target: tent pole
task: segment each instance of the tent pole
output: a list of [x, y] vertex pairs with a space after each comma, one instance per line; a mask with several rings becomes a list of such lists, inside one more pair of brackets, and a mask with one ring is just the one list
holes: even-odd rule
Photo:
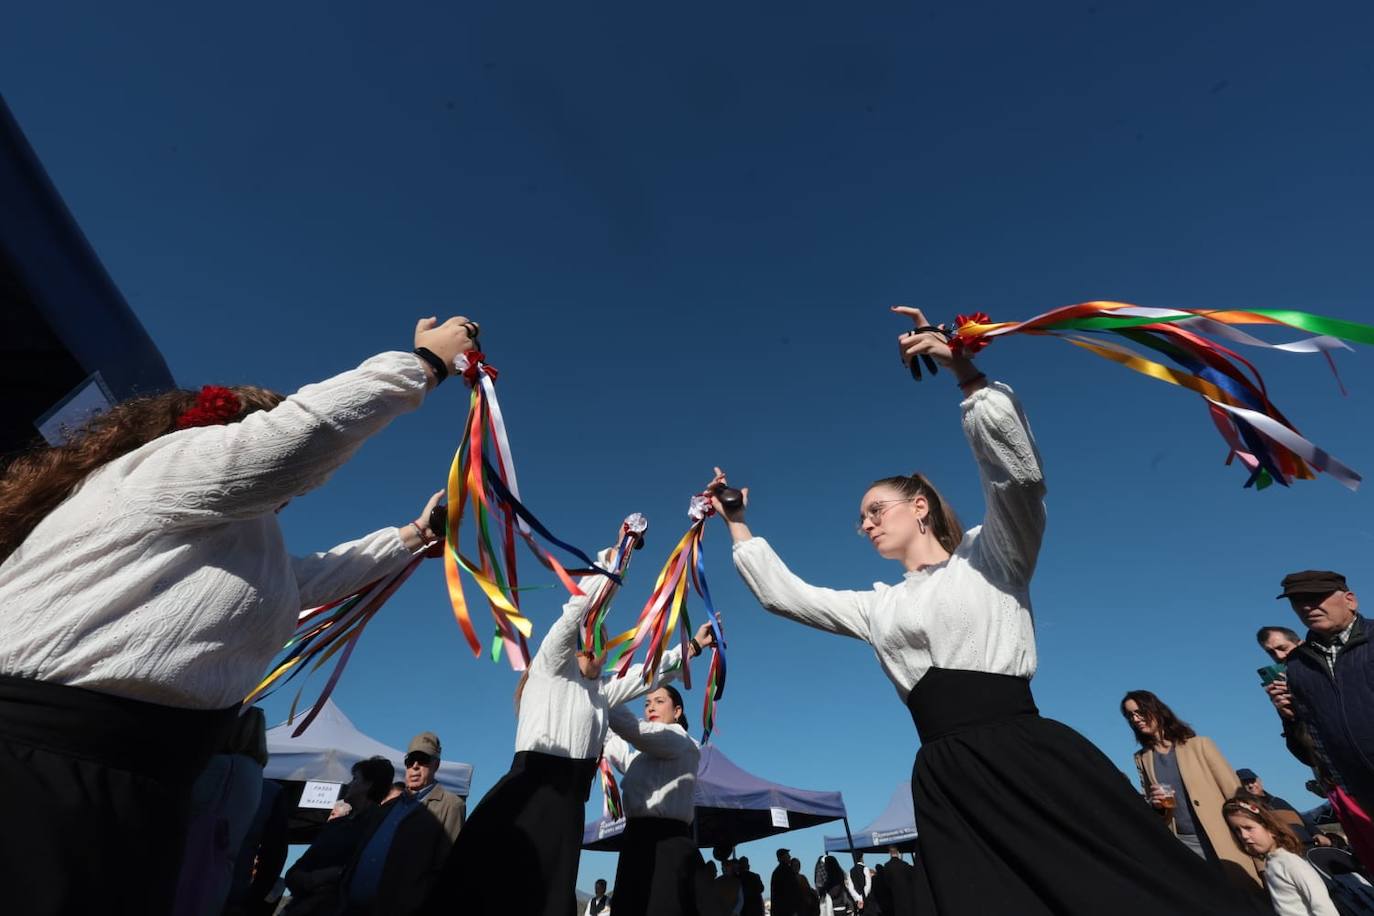
[[841, 818], [844, 825], [846, 838], [849, 845], [849, 849], [853, 862], [857, 865], [857, 855], [855, 849], [850, 826], [846, 815]]

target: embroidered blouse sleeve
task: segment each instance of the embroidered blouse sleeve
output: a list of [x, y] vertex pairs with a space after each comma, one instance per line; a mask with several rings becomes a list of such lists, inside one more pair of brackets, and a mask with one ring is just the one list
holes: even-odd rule
[[[577, 651], [580, 628], [587, 609], [601, 589], [616, 587], [610, 579], [598, 574], [580, 577], [577, 584], [583, 596], [573, 596], [565, 603], [561, 616], [551, 625], [531, 663], [531, 668], [550, 674], [557, 672], [574, 657]], [[598, 565], [606, 569], [612, 550], [607, 548], [598, 555]]]
[[390, 526], [353, 541], [339, 545], [327, 551], [292, 558], [292, 566], [300, 593], [302, 608], [312, 608], [350, 594], [370, 582], [400, 570], [413, 556], [400, 540], [398, 529]]
[[611, 730], [640, 751], [659, 758], [672, 759], [690, 751], [695, 744], [680, 726], [646, 721], [640, 719], [623, 706], [611, 709], [609, 721]]
[[978, 540], [982, 558], [994, 566], [1006, 585], [1027, 586], [1034, 570], [1045, 528], [1046, 518], [1044, 498], [1046, 492], [1039, 454], [1025, 416], [1011, 389], [1002, 383], [994, 383], [981, 389], [963, 401], [963, 427], [978, 465], [986, 502], [986, 514]]
[[418, 408], [426, 393], [426, 375], [420, 359], [411, 353], [389, 352], [371, 358], [358, 367], [322, 382], [305, 386], [273, 409], [256, 412], [235, 423], [172, 432], [128, 456], [124, 484], [153, 514], [175, 521], [193, 522], [226, 517], [244, 519], [271, 513], [287, 501], [317, 487], [352, 456], [362, 443], [399, 415]]
[[[603, 746], [603, 755], [610, 765], [622, 774], [626, 772], [633, 757], [633, 748], [613, 730], [608, 733]], [[611, 717], [612, 730], [614, 728], [614, 710], [612, 710]]]
[[868, 614], [875, 598], [875, 592], [846, 591], [829, 589], [810, 585], [791, 572], [763, 538], [754, 537], [734, 544], [733, 555], [736, 568], [761, 605], [770, 612], [819, 629], [869, 641]]
[[649, 693], [680, 678], [682, 674], [682, 650], [679, 645], [665, 651], [662, 656], [654, 678], [647, 685], [643, 680], [643, 664], [637, 663], [628, 669], [623, 677], [613, 676], [602, 680], [601, 691], [609, 706], [613, 708]]

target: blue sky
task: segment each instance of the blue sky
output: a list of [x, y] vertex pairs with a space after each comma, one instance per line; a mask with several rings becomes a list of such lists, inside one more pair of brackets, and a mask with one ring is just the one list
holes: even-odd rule
[[[1290, 307], [1374, 322], [1368, 248], [1374, 226], [1368, 5], [1063, 3], [654, 5], [253, 3], [207, 9], [176, 4], [56, 2], [15, 7], [0, 38], [0, 88], [72, 211], [183, 384], [250, 381], [288, 390], [408, 343], [417, 316], [461, 312], [482, 320], [529, 503], [555, 530], [588, 547], [608, 541], [626, 512], [645, 511], [653, 528], [616, 610], [627, 620], [685, 523], [685, 502], [717, 463], [753, 488], [752, 524], [814, 582], [853, 587], [901, 576], [850, 532], [867, 481], [918, 467], [938, 482], [971, 525], [982, 507], [948, 378], [913, 386], [895, 359], [893, 302], [920, 304], [942, 319], [978, 307], [1003, 320], [1094, 297], [1158, 306]], [[1345, 571], [1359, 590], [1374, 537], [1366, 499], [1325, 479], [1261, 493], [1244, 491], [1197, 399], [1053, 341], [1011, 339], [987, 349], [979, 363], [1020, 392], [1047, 462], [1050, 524], [1034, 589], [1041, 657], [1035, 688], [1043, 712], [1072, 724], [1128, 769], [1132, 742], [1115, 706], [1125, 689], [1153, 688], [1229, 756], [1301, 807], [1311, 802], [1257, 680], [1256, 626], [1294, 621], [1273, 596], [1282, 573], [1315, 565]], [[785, 784], [844, 791], [855, 828], [875, 816], [912, 765], [915, 731], [866, 647], [786, 623], [759, 610], [728, 566], [725, 530], [708, 536], [712, 584], [729, 629], [731, 674], [716, 741], [740, 765]], [[372, 626], [335, 696], [359, 726], [394, 745], [434, 728], [451, 756], [474, 763], [478, 795], [504, 773], [513, 746], [512, 673], [466, 655], [435, 565], [420, 572]], [[322, 491], [295, 502], [282, 519], [291, 546], [304, 552], [412, 516], [444, 478], [466, 404], [452, 383], [365, 447]], [[1374, 437], [1368, 432], [1374, 353], [1342, 356], [1343, 398], [1320, 358], [1257, 354], [1276, 399], [1306, 434], [1360, 470], [1374, 470]], [[785, 841], [809, 863], [819, 852], [821, 828]], [[611, 856], [587, 855], [580, 885], [614, 872]], [[529, 599], [538, 624], [557, 613], [552, 590]], [[745, 847], [765, 867], [776, 841]]]

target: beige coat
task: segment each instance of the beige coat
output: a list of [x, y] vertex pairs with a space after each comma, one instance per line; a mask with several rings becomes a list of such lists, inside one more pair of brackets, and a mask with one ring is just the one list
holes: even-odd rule
[[[1223, 804], [1241, 787], [1235, 771], [1210, 738], [1197, 736], [1173, 748], [1177, 763], [1192, 810], [1194, 820], [1219, 858], [1224, 871], [1237, 885], [1252, 891], [1264, 885], [1255, 860], [1240, 850], [1232, 838], [1222, 812]], [[1135, 755], [1135, 762], [1140, 775], [1142, 788], [1148, 796], [1149, 787], [1155, 783], [1155, 751], [1140, 750]], [[1169, 820], [1170, 830], [1176, 829], [1172, 816]], [[1184, 803], [1180, 793], [1177, 803]]]

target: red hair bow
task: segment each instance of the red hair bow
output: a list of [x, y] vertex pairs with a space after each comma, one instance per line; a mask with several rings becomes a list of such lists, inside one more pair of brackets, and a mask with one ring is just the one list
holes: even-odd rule
[[980, 325], [990, 323], [992, 319], [984, 312], [979, 311], [968, 315], [956, 314], [955, 325], [955, 333], [950, 342], [951, 350], [955, 356], [970, 358], [975, 354], [988, 345], [990, 341], [982, 337], [967, 339], [960, 335], [959, 329], [967, 325], [974, 324]]
[[221, 425], [236, 419], [242, 411], [242, 401], [231, 389], [219, 386], [205, 385], [197, 396], [197, 404], [180, 415], [176, 422], [176, 429]]

